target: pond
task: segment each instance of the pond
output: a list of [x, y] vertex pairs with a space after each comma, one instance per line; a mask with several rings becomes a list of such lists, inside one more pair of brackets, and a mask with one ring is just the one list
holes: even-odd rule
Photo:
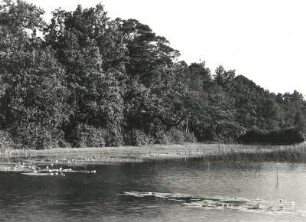
[[[100, 221], [188, 221], [306, 221], [306, 163], [290, 163], [240, 161], [208, 161], [196, 159], [184, 161], [163, 161], [139, 163], [129, 163], [114, 165], [84, 166], [75, 168], [75, 173], [67, 173], [63, 176], [36, 176], [23, 174], [19, 172], [5, 171], [0, 172], [0, 209], [1, 221]], [[97, 173], [83, 173], [93, 171]]]

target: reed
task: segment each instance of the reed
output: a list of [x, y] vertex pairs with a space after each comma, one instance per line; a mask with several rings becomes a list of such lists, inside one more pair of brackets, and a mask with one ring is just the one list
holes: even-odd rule
[[289, 146], [264, 146], [252, 145], [230, 144], [212, 144], [190, 143], [191, 144], [167, 145], [126, 146], [118, 147], [111, 147], [75, 148], [59, 148], [43, 150], [21, 149], [10, 149], [0, 148], [0, 158], [9, 160], [16, 159], [39, 159], [43, 158], [51, 160], [81, 160], [78, 162], [91, 163], [112, 162], [116, 163], [127, 162], [137, 162], [157, 160], [189, 159], [192, 158], [207, 158], [211, 160], [235, 160], [250, 159], [256, 161], [268, 160], [283, 161], [306, 161], [306, 143]]

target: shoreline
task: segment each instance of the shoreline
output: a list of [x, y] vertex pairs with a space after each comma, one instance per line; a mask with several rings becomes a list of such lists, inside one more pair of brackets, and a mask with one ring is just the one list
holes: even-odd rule
[[185, 144], [157, 145], [135, 146], [105, 147], [85, 148], [58, 148], [42, 150], [22, 149], [0, 149], [0, 160], [4, 161], [25, 160], [23, 161], [32, 160], [47, 159], [52, 162], [65, 163], [73, 161], [76, 165], [81, 164], [91, 164], [139, 162], [159, 160], [189, 159], [194, 158], [204, 158], [214, 156], [225, 157], [232, 154], [267, 154], [277, 152], [284, 152], [288, 151], [293, 152], [301, 152], [306, 153], [306, 143], [296, 144], [298, 145], [282, 146], [243, 145], [239, 144], [214, 144], [192, 143]]

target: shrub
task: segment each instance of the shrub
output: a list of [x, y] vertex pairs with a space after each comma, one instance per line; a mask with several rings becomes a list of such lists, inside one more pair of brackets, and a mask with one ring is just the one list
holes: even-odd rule
[[288, 145], [300, 143], [304, 141], [304, 138], [302, 134], [299, 130], [292, 128], [293, 129], [288, 129], [276, 131], [271, 131], [267, 132], [256, 129], [251, 130], [242, 136], [238, 138], [238, 141], [242, 143], [249, 144], [261, 144], [282, 145]]
[[184, 141], [187, 142], [192, 142], [190, 143], [194, 142], [197, 142], [197, 140], [194, 134], [190, 132], [186, 132], [185, 134], [184, 132], [184, 137], [185, 137]]
[[106, 141], [107, 133], [105, 129], [101, 128], [97, 128], [89, 125], [81, 124], [78, 128], [78, 142], [77, 146], [80, 147], [103, 147], [106, 145]]
[[25, 124], [27, 123], [22, 123], [18, 125], [17, 124], [15, 125], [11, 128], [9, 130], [11, 137], [14, 143], [14, 147], [17, 148], [23, 148], [42, 149], [59, 147], [59, 146], [58, 142], [62, 140], [63, 142], [64, 138], [64, 134], [62, 131], [55, 128], [52, 131], [46, 127], [40, 124], [40, 125], [33, 122], [31, 123]]
[[155, 143], [160, 144], [171, 144], [169, 143], [176, 144], [181, 144], [185, 142], [195, 142], [196, 140], [194, 134], [180, 130], [180, 129], [173, 128], [169, 131], [164, 132], [159, 132], [157, 135], [157, 137]]
[[117, 127], [112, 128], [114, 129], [109, 129], [105, 131], [105, 145], [108, 146], [119, 146], [123, 144], [123, 138], [122, 134], [118, 129]]
[[217, 126], [216, 128], [216, 132], [215, 139], [216, 140], [219, 142], [225, 142], [230, 143], [235, 141], [241, 134], [245, 133], [245, 129], [237, 123], [232, 121], [220, 121]]
[[153, 143], [153, 139], [151, 137], [141, 130], [135, 129], [132, 130], [126, 134], [124, 140], [126, 145], [131, 145], [136, 146], [152, 144]]
[[0, 132], [0, 147], [1, 149], [14, 148], [14, 143], [10, 136], [11, 135], [7, 132], [2, 130]]

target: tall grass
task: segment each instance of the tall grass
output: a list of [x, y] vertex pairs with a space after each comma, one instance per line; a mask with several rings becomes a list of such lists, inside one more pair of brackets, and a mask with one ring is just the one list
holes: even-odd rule
[[80, 159], [91, 163], [100, 162], [134, 162], [156, 160], [187, 159], [192, 158], [207, 158], [211, 160], [237, 160], [250, 159], [256, 161], [268, 160], [283, 161], [306, 161], [306, 143], [290, 146], [263, 146], [251, 145], [229, 144], [208, 144], [193, 143], [189, 144], [169, 145], [157, 145], [135, 146], [111, 147], [79, 148], [59, 148], [44, 150], [18, 149], [10, 149], [0, 148], [0, 158], [7, 159], [21, 158], [26, 159], [44, 158], [61, 160], [62, 159]]

